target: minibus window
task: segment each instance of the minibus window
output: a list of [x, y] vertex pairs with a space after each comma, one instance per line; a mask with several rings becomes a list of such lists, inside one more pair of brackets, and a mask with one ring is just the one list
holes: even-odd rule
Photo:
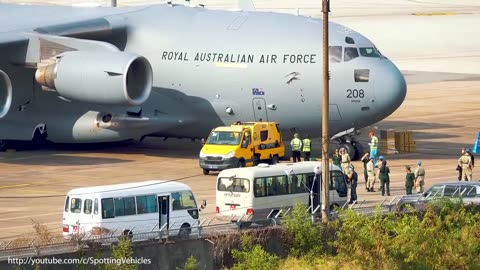
[[68, 212], [69, 202], [69, 196], [67, 196], [65, 202], [64, 211], [67, 212]]
[[98, 213], [98, 199], [95, 199], [94, 202], [94, 215], [97, 215]]
[[81, 213], [81, 210], [82, 200], [77, 198], [72, 198], [70, 204], [70, 212], [73, 213]]
[[254, 185], [254, 192], [255, 197], [265, 197], [266, 195], [266, 191], [265, 178], [255, 178]]
[[136, 210], [135, 201], [134, 197], [126, 197], [124, 198], [116, 198], [114, 199], [115, 211], [115, 216], [119, 216], [134, 215], [136, 214]]
[[92, 200], [90, 199], [86, 199], [84, 203], [84, 214], [91, 214], [92, 212]]
[[105, 199], [102, 199], [101, 203], [102, 217], [102, 218], [106, 219], [110, 218], [114, 218], [114, 207], [113, 198], [109, 198]]
[[153, 213], [158, 212], [157, 203], [157, 199], [156, 195], [147, 195], [145, 196], [136, 196], [137, 209], [137, 213], [140, 214], [149, 213]]
[[243, 192], [247, 194], [250, 190], [250, 183], [248, 179], [242, 178], [227, 177], [223, 177], [218, 179], [218, 188], [217, 186], [218, 191]]
[[194, 197], [191, 191], [183, 191], [179, 192], [172, 192], [172, 209], [175, 210], [179, 210], [196, 208], [196, 204], [194, 198]]

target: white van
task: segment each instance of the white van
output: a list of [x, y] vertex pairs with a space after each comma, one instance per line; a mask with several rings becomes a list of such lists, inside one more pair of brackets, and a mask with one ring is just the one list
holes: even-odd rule
[[100, 235], [109, 234], [130, 236], [137, 233], [163, 230], [183, 236], [188, 236], [192, 231], [197, 229], [199, 224], [199, 211], [194, 196], [190, 187], [182, 183], [176, 182], [154, 181], [90, 187], [72, 189], [66, 196], [63, 217], [63, 234], [65, 238], [71, 238], [74, 234], [89, 235]]
[[[260, 164], [256, 167], [229, 169], [221, 171], [217, 177], [216, 200], [216, 208], [217, 218], [224, 220], [228, 219], [234, 221], [244, 221], [265, 220], [272, 210], [276, 212], [292, 207], [297, 202], [308, 205], [310, 204], [309, 190], [313, 185], [314, 199], [314, 206], [321, 204], [321, 174], [315, 175], [314, 168], [318, 166], [321, 172], [321, 163], [313, 161], [294, 163], [281, 163], [276, 165]], [[346, 179], [339, 166], [331, 165], [330, 169], [331, 173], [329, 197], [331, 209], [347, 202], [347, 186]]]

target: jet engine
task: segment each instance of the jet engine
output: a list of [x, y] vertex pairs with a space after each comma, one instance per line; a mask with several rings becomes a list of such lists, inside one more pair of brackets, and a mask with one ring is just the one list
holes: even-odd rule
[[12, 85], [10, 79], [6, 73], [1, 70], [0, 71], [0, 118], [1, 118], [5, 117], [9, 110], [12, 102]]
[[37, 82], [43, 86], [57, 91], [60, 96], [69, 100], [106, 105], [121, 105], [134, 106], [139, 105], [146, 101], [150, 95], [152, 86], [152, 69], [148, 60], [141, 56], [124, 52], [114, 52], [74, 51], [64, 53], [58, 56], [55, 63], [41, 67], [36, 72], [35, 77]]

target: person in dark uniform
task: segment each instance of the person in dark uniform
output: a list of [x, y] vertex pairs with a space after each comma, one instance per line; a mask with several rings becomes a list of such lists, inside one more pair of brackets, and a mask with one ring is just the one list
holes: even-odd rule
[[411, 171], [411, 167], [410, 166], [406, 166], [406, 178], [405, 183], [406, 193], [407, 195], [411, 195], [412, 194], [412, 190], [414, 185], [415, 177], [414, 173]]
[[333, 165], [335, 165], [341, 167], [341, 157], [339, 153], [339, 149], [335, 149], [335, 153], [332, 157], [332, 161]]
[[382, 191], [382, 196], [385, 196], [385, 191], [387, 194], [387, 196], [390, 196], [390, 191], [389, 186], [390, 182], [389, 175], [390, 171], [388, 166], [387, 165], [387, 161], [383, 159], [382, 164], [379, 170], [379, 178], [381, 183]]
[[365, 184], [365, 188], [368, 192], [367, 181], [368, 183], [368, 176], [367, 165], [369, 161], [370, 157], [368, 151], [361, 159], [362, 163], [363, 161], [364, 173]]
[[349, 168], [349, 172], [347, 175], [348, 181], [350, 184], [351, 191], [350, 194], [350, 199], [349, 204], [351, 204], [357, 201], [357, 194], [356, 190], [358, 181], [358, 174], [355, 172], [354, 167], [352, 164]]

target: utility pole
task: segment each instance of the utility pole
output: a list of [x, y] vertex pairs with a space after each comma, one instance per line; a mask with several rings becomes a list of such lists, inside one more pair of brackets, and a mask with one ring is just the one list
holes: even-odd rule
[[329, 53], [328, 14], [330, 10], [329, 0], [322, 0], [323, 26], [323, 90], [322, 113], [322, 186], [322, 192], [321, 196], [322, 202], [322, 223], [328, 223], [330, 218], [329, 195], [330, 170], [329, 165], [329, 122], [328, 124], [329, 118]]

